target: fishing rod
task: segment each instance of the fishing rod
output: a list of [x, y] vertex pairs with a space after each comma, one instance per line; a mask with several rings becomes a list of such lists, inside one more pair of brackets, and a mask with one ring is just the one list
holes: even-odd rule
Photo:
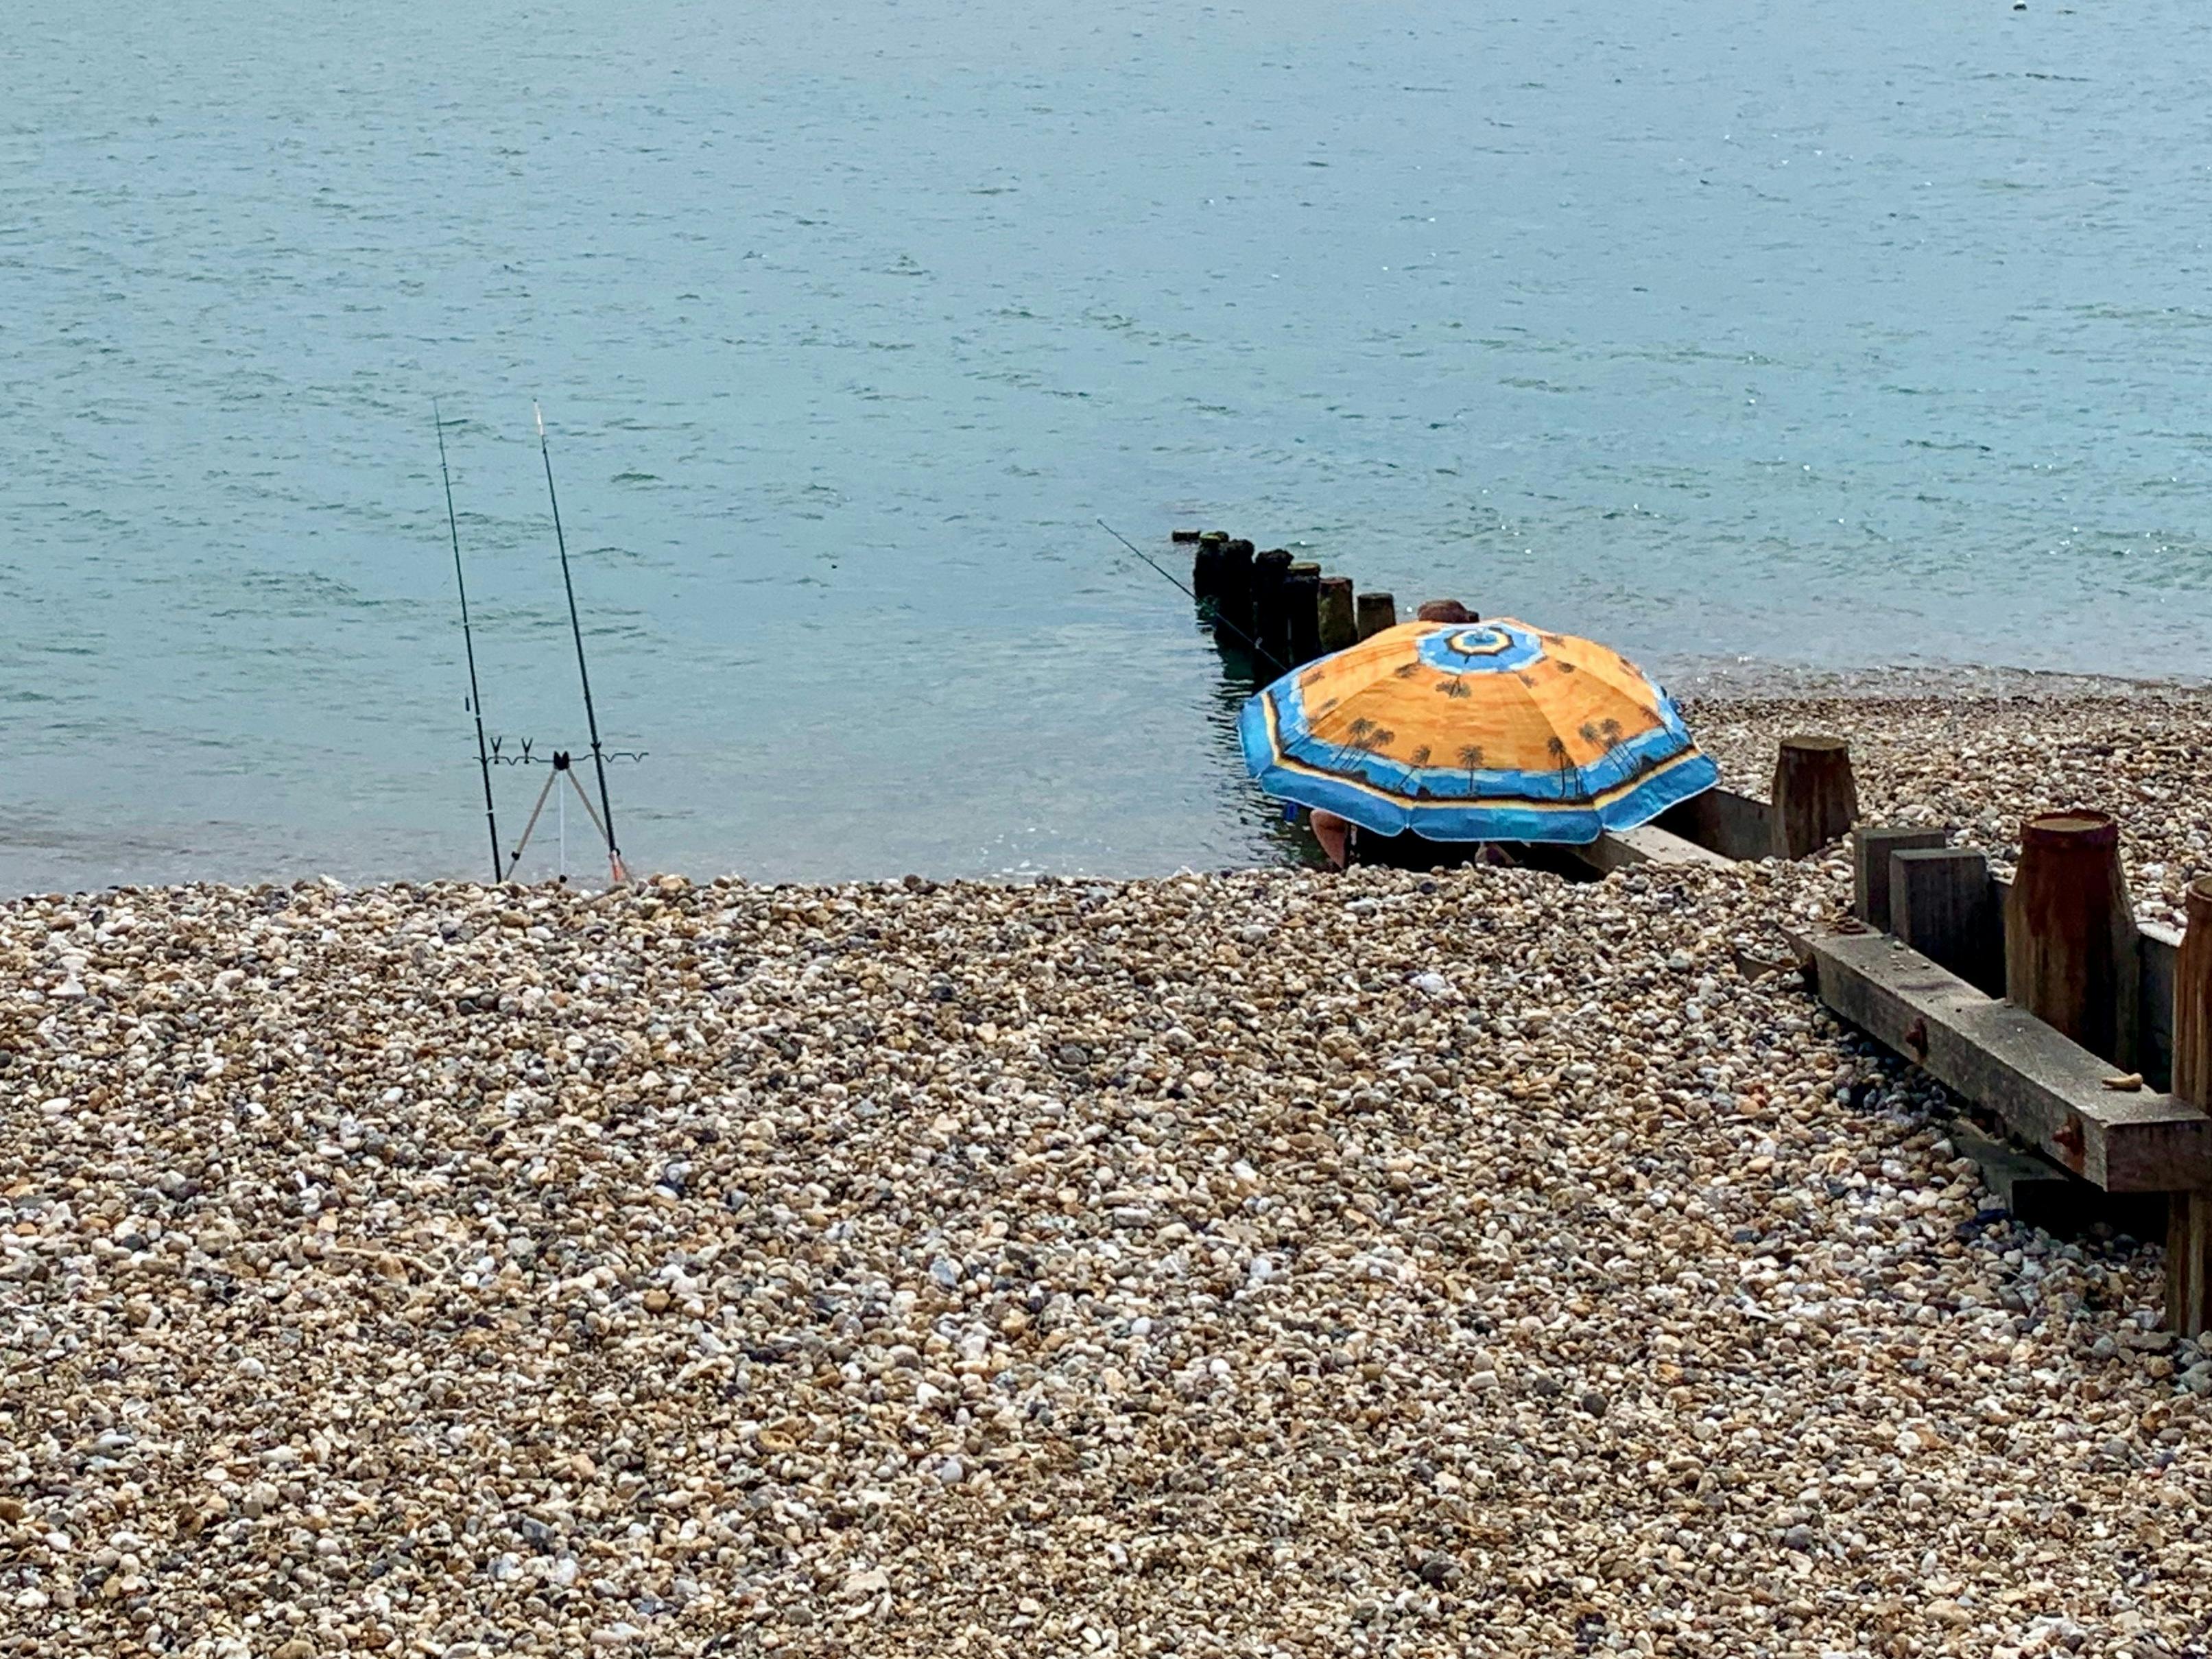
[[542, 410], [534, 400], [533, 408], [541, 447], [577, 656], [592, 750], [604, 819], [601, 827], [605, 836], [611, 879], [619, 884], [628, 879], [616, 839], [603, 752], [590, 684], [568, 559], [560, 520]]
[[[1202, 604], [1192, 589], [1142, 551], [1100, 517], [1096, 521], [1126, 548], [1198, 605]], [[1279, 656], [1218, 612], [1217, 608], [1211, 617], [1215, 628], [1225, 627], [1253, 650], [1285, 673], [1290, 672], [1291, 665], [1284, 663]]]
[[501, 843], [497, 831], [489, 756], [483, 719], [471, 623], [446, 447], [443, 441], [443, 422], [434, 398], [434, 414], [454, 561], [471, 691], [471, 705], [474, 716], [488, 825], [491, 845], [495, 884], [501, 881]]

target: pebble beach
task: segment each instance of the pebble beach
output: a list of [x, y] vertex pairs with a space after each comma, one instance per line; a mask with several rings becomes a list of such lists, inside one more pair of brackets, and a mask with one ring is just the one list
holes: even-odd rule
[[[1782, 926], [1836, 915], [1850, 887], [1842, 853], [1799, 864], [1626, 873], [1582, 885], [1521, 870], [1224, 872], [1150, 880], [770, 887], [663, 877], [616, 893], [443, 884], [119, 890], [0, 907], [0, 1653], [313, 1659], [341, 1654], [1352, 1655], [2202, 1656], [2212, 1650], [2212, 1354], [2160, 1328], [2160, 1252], [2126, 1236], [2060, 1239], [2011, 1223], [1949, 1139], [1957, 1103], [1824, 1015], [1787, 963]], [[1713, 698], [1690, 713], [1735, 783], [1759, 787], [1782, 731], [1825, 728], [1851, 738], [1866, 815], [1950, 822], [2000, 854], [2024, 812], [2080, 801], [2116, 811], [2142, 919], [2174, 921], [2182, 884], [2212, 869], [2212, 695], [2027, 685], [1963, 694]]]

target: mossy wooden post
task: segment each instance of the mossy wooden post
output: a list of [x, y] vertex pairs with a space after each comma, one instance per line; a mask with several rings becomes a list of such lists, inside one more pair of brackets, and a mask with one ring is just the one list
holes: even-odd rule
[[2118, 823], [2106, 813], [2081, 810], [2037, 815], [2027, 820], [2021, 830], [2021, 855], [2005, 910], [2005, 988], [2010, 1000], [2124, 1073], [2135, 1065], [2138, 973], [2134, 923], [2120, 861]]
[[1290, 566], [1284, 585], [1284, 604], [1286, 615], [1288, 662], [1293, 667], [1320, 656], [1318, 602], [1320, 565], [1315, 562], [1297, 562]]
[[1856, 789], [1847, 741], [1838, 736], [1807, 734], [1785, 737], [1781, 740], [1772, 786], [1776, 855], [1790, 860], [1801, 859], [1838, 840], [1850, 830], [1857, 816]]
[[[2191, 883], [2185, 891], [2186, 927], [2178, 955], [2172, 1005], [2172, 1094], [2179, 1100], [2212, 1113], [2212, 878], [2202, 878]], [[2212, 1189], [2168, 1194], [2167, 1279], [2167, 1324], [2181, 1334], [2197, 1338], [2212, 1330]]]
[[1358, 638], [1363, 641], [1396, 624], [1397, 619], [1394, 596], [1389, 592], [1370, 592], [1358, 594], [1356, 603], [1356, 623]]
[[1285, 582], [1292, 558], [1287, 549], [1273, 549], [1255, 554], [1252, 587], [1254, 616], [1253, 637], [1274, 660], [1258, 664], [1260, 671], [1271, 678], [1290, 663], [1285, 633]]
[[1324, 576], [1320, 581], [1318, 592], [1319, 619], [1319, 644], [1323, 653], [1340, 651], [1357, 643], [1359, 637], [1355, 620], [1352, 580], [1343, 576]]

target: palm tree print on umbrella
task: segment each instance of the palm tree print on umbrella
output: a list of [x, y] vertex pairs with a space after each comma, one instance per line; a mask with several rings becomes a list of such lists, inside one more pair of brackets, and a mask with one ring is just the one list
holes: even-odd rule
[[1364, 756], [1381, 759], [1390, 758], [1383, 752], [1395, 738], [1395, 732], [1364, 717], [1354, 719], [1347, 729], [1346, 741], [1336, 746], [1345, 770], [1356, 775], [1362, 772], [1359, 757]]
[[1591, 796], [1586, 781], [1570, 756], [1563, 738], [1554, 734], [1547, 739], [1547, 752], [1559, 776], [1561, 798], [1565, 799], [1589, 799]]
[[1362, 717], [1354, 720], [1348, 729], [1348, 747], [1370, 753], [1380, 753], [1395, 737], [1395, 732], [1379, 726], [1370, 720]]
[[1407, 758], [1406, 764], [1406, 776], [1407, 783], [1417, 796], [1424, 799], [1431, 797], [1431, 792], [1425, 781], [1419, 779], [1417, 775], [1429, 764], [1432, 751], [1430, 746], [1424, 744], [1415, 748]]
[[1583, 722], [1578, 729], [1578, 734], [1588, 744], [1607, 750], [1618, 746], [1624, 738], [1623, 729], [1619, 720], [1609, 717], [1600, 722]]

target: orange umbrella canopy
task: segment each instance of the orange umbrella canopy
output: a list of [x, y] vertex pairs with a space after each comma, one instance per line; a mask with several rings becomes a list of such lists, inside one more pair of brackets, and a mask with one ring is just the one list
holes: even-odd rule
[[1378, 834], [1411, 831], [1437, 841], [1590, 842], [1605, 831], [1632, 828], [1718, 781], [1716, 766], [1697, 749], [1671, 698], [1632, 664], [1603, 645], [1504, 618], [1474, 623], [1416, 623], [1400, 625], [1283, 677], [1248, 702], [1239, 725], [1248, 765], [1269, 794], [1334, 811]]

